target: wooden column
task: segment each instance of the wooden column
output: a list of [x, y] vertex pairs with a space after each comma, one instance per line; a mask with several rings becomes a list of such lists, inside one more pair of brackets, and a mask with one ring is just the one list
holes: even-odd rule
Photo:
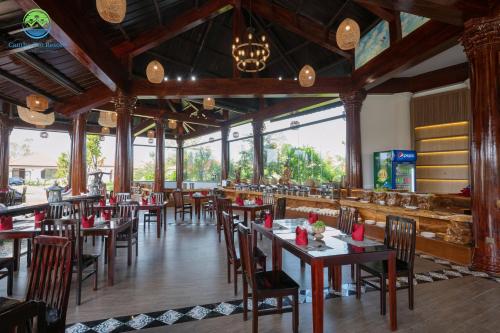
[[263, 128], [263, 121], [255, 119], [252, 121], [253, 133], [254, 148], [253, 169], [253, 184], [259, 184], [260, 180], [263, 175], [263, 140], [262, 136]]
[[[4, 190], [8, 188], [9, 168], [9, 154], [10, 136], [12, 129], [11, 123], [9, 119], [8, 113], [0, 113], [0, 118], [0, 190]], [[4, 112], [5, 112], [6, 108], [10, 108], [10, 104], [4, 103], [3, 106]]]
[[81, 114], [73, 118], [72, 143], [71, 166], [70, 172], [72, 173], [71, 180], [72, 195], [77, 195], [87, 192], [87, 171], [86, 156], [87, 158], [86, 149], [86, 128], [87, 114]]
[[176, 181], [177, 185], [176, 185], [178, 189], [182, 189], [182, 185], [184, 178], [184, 155], [183, 140], [181, 139], [177, 139], [177, 143], [176, 162]]
[[473, 258], [473, 269], [499, 274], [500, 270], [500, 207], [496, 205], [500, 197], [499, 157], [500, 133], [500, 103], [499, 99], [500, 83], [500, 12], [493, 17], [474, 18], [466, 22], [464, 32], [461, 40], [470, 63], [470, 82], [472, 113], [471, 166], [472, 211], [475, 248]]
[[71, 189], [72, 181], [72, 173], [73, 155], [73, 130], [71, 127], [69, 131], [68, 130], [70, 141], [70, 147], [69, 164], [69, 168], [67, 182], [68, 185]]
[[165, 125], [164, 120], [160, 119], [155, 119], [156, 129], [156, 143], [155, 166], [155, 179], [153, 191], [157, 192], [164, 192], [165, 172], [165, 137]]
[[362, 105], [367, 93], [363, 90], [339, 94], [345, 109], [346, 115], [346, 178], [348, 186], [354, 188], [363, 188], [363, 183], [362, 173], [361, 144], [360, 115]]
[[228, 179], [229, 175], [229, 144], [228, 140], [229, 130], [229, 126], [223, 126], [221, 129], [221, 180], [225, 180]]
[[131, 114], [135, 106], [136, 100], [137, 98], [123, 94], [120, 90], [114, 100], [115, 108], [117, 115], [116, 140], [115, 168], [114, 183], [114, 192], [130, 192], [132, 177], [133, 151], [132, 150], [132, 136], [131, 123], [132, 119]]

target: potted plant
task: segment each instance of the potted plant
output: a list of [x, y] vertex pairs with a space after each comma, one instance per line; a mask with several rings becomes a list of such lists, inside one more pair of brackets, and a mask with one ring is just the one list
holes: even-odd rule
[[326, 224], [322, 221], [318, 221], [313, 224], [312, 225], [312, 230], [314, 234], [314, 238], [317, 240], [319, 240], [323, 238], [323, 235], [321, 235], [325, 232], [326, 226]]

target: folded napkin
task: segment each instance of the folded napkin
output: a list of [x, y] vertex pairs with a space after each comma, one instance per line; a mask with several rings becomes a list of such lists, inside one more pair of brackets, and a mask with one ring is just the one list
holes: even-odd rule
[[156, 196], [151, 196], [150, 198], [150, 202], [152, 205], [156, 205]]
[[307, 229], [304, 228], [300, 226], [297, 226], [295, 232], [296, 232], [296, 236], [295, 241], [296, 245], [308, 245], [308, 234]]
[[109, 210], [103, 210], [101, 214], [101, 218], [106, 221], [112, 220], [111, 219], [111, 211]]
[[363, 241], [364, 239], [364, 225], [362, 224], [354, 224], [353, 227], [353, 231], [351, 236], [353, 240], [358, 241]]
[[241, 197], [237, 197], [235, 201], [237, 205], [242, 206], [244, 206], [244, 201]]
[[34, 214], [34, 219], [36, 229], [41, 227], [41, 223], [45, 218], [45, 211], [35, 211]]
[[8, 230], [12, 230], [13, 228], [13, 220], [12, 216], [1, 216], [0, 219], [0, 231]]
[[142, 198], [141, 201], [142, 201], [142, 205], [148, 205], [148, 199], [146, 198]]
[[106, 205], [106, 201], [103, 197], [103, 199], [100, 199], [99, 202], [99, 206], [104, 207]]
[[202, 195], [204, 196], [208, 195], [209, 192], [207, 191], [201, 191]]
[[258, 205], [263, 205], [263, 201], [262, 198], [258, 197], [255, 199], [255, 204]]
[[94, 225], [94, 215], [92, 215], [87, 217], [83, 216], [82, 217], [82, 227], [85, 228], [92, 228]]
[[270, 213], [266, 213], [264, 222], [264, 226], [267, 228], [272, 228], [273, 224], [273, 218], [271, 214]]
[[317, 213], [314, 213], [310, 212], [308, 216], [308, 222], [309, 224], [313, 224], [318, 221], [319, 217]]
[[117, 197], [113, 195], [114, 196], [110, 196], [109, 200], [109, 204], [112, 205], [113, 205], [117, 204]]

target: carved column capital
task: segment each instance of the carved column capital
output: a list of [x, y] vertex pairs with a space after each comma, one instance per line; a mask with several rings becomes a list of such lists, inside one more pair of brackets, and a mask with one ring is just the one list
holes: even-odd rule
[[477, 50], [496, 44], [500, 44], [500, 16], [493, 17], [487, 17], [473, 18], [465, 22], [464, 27], [464, 32], [460, 39], [461, 42], [469, 59], [475, 57]]
[[361, 110], [361, 107], [363, 102], [366, 97], [367, 93], [364, 89], [360, 90], [343, 93], [339, 93], [341, 94], [339, 96], [346, 110]]
[[126, 111], [127, 112], [132, 113], [135, 108], [137, 100], [137, 97], [128, 95], [124, 93], [120, 90], [119, 89], [117, 93], [115, 96], [112, 100], [112, 102], [115, 106], [115, 110], [118, 112], [122, 112]]
[[254, 119], [253, 121], [252, 119], [252, 125], [254, 136], [257, 135], [261, 135], [264, 130], [264, 124], [263, 120], [258, 119]]

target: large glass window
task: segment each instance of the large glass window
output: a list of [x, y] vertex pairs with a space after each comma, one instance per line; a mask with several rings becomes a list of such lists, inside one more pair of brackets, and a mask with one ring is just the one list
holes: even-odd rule
[[218, 132], [212, 134], [185, 141], [184, 146], [184, 180], [187, 181], [214, 182], [218, 182], [220, 179], [221, 165], [221, 148], [220, 133]]
[[241, 181], [247, 182], [251, 182], [253, 174], [253, 161], [254, 157], [253, 150], [253, 131], [251, 123], [232, 127], [229, 136], [229, 155], [230, 159], [229, 176], [231, 179], [235, 179], [237, 172], [239, 172]]
[[175, 181], [176, 179], [176, 162], [177, 144], [175, 140], [167, 139], [165, 141], [165, 181]]
[[309, 183], [310, 179], [320, 183], [338, 181], [345, 172], [345, 121], [343, 117], [343, 107], [338, 107], [306, 115], [274, 121], [265, 122], [264, 147], [264, 177], [269, 180], [273, 179], [278, 182], [287, 167], [291, 172], [291, 179], [294, 183], [301, 184]]
[[151, 143], [148, 142], [148, 138], [142, 137], [136, 137], [134, 141], [133, 148], [133, 181], [154, 181], [155, 171], [155, 153], [156, 149], [155, 142]]

